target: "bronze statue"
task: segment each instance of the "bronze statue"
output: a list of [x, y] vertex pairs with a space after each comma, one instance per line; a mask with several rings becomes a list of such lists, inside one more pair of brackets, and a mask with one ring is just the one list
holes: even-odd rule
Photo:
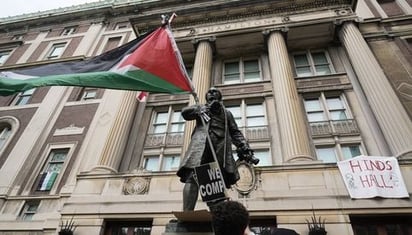
[[232, 155], [232, 144], [236, 145], [239, 157], [256, 165], [259, 160], [253, 156], [253, 152], [250, 148], [246, 139], [239, 129], [233, 117], [232, 113], [223, 106], [221, 92], [217, 89], [213, 87], [208, 90], [206, 97], [207, 104], [202, 105], [195, 105], [187, 107], [182, 110], [182, 115], [185, 120], [196, 120], [196, 126], [192, 134], [192, 139], [177, 173], [181, 182], [185, 184], [183, 192], [183, 211], [193, 211], [195, 207], [198, 196], [198, 185], [194, 177], [194, 168], [202, 164], [213, 162], [214, 158], [206, 136], [209, 135], [223, 176], [226, 188], [230, 188], [239, 178], [235, 161]]

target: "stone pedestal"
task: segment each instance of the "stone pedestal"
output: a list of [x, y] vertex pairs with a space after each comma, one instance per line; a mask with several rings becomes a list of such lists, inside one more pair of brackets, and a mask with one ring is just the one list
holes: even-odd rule
[[200, 211], [178, 212], [174, 212], [176, 219], [171, 220], [166, 226], [163, 235], [184, 235], [182, 234], [189, 235], [214, 235], [211, 222], [211, 216], [209, 212], [205, 210]]

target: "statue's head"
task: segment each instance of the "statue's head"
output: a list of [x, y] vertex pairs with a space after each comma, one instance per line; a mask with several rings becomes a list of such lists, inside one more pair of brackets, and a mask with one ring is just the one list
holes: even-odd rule
[[220, 101], [218, 102], [222, 101], [222, 93], [217, 88], [213, 87], [211, 87], [206, 94], [206, 99], [207, 103], [212, 103], [214, 101]]

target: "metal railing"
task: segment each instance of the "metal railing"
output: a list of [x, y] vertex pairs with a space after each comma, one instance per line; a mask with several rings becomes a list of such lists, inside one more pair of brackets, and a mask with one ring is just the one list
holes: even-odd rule
[[146, 138], [145, 145], [145, 147], [166, 146], [178, 146], [183, 144], [184, 132], [175, 132], [171, 133], [164, 133], [148, 134]]
[[[183, 145], [184, 132], [175, 132], [171, 133], [163, 133], [147, 134], [145, 142], [145, 147], [149, 147], [170, 146], [176, 146]], [[268, 140], [270, 136], [268, 126], [267, 125], [263, 126], [245, 127], [239, 128], [248, 140]]]
[[248, 140], [264, 140], [269, 139], [270, 135], [268, 126], [266, 125], [262, 126], [245, 127], [239, 128]]
[[312, 137], [313, 136], [320, 136], [341, 135], [355, 135], [360, 134], [360, 131], [356, 122], [354, 119], [346, 119], [344, 120], [333, 120], [318, 122], [311, 122], [309, 123], [311, 130]]

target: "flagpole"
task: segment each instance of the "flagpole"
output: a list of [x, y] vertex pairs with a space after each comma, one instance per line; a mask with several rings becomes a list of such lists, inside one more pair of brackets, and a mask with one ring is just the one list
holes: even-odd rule
[[[220, 166], [211, 138], [209, 134], [208, 130], [206, 130], [206, 134], [207, 140], [211, 150], [214, 161], [215, 162], [220, 173], [223, 181], [225, 184], [223, 173]], [[170, 25], [173, 20], [177, 15], [173, 13], [170, 18], [166, 15], [162, 15], [162, 24], [163, 26], [167, 25], [170, 30], [171, 26]], [[200, 104], [199, 98], [197, 94], [194, 90], [194, 87], [190, 80], [189, 80], [192, 89], [191, 93], [194, 99], [196, 105]], [[206, 122], [201, 114], [200, 117], [202, 124], [205, 128], [207, 127]], [[226, 190], [226, 183], [225, 186], [225, 195], [227, 195]], [[224, 154], [226, 155], [226, 150]], [[226, 132], [225, 135], [227, 134]]]
[[[224, 178], [224, 176], [219, 163], [210, 135], [208, 130], [206, 130], [206, 134], [207, 140], [209, 144], [210, 149], [212, 153], [213, 158], [217, 166], [216, 166], [219, 171], [222, 178], [224, 185], [225, 183], [225, 189], [224, 187], [225, 193], [223, 194], [227, 195], [226, 190], [226, 184]], [[196, 105], [199, 105], [199, 99], [196, 92], [192, 92], [195, 102]], [[205, 121], [202, 115], [200, 115], [200, 118], [204, 127], [207, 128], [206, 122]], [[226, 151], [224, 153], [226, 156]], [[228, 198], [224, 199], [227, 200]], [[226, 132], [225, 135], [227, 134]], [[216, 201], [215, 199], [214, 201]]]

